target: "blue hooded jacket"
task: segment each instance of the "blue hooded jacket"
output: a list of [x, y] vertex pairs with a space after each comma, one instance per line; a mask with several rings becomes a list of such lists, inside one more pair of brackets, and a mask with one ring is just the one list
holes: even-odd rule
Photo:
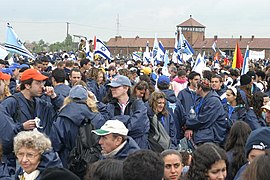
[[150, 127], [150, 122], [147, 115], [147, 109], [143, 101], [139, 99], [131, 98], [130, 99], [125, 109], [124, 115], [121, 115], [121, 109], [116, 99], [112, 99], [107, 105], [107, 111], [108, 111], [110, 115], [110, 119], [116, 119], [122, 121], [128, 129], [129, 130], [128, 135], [132, 137], [142, 150], [143, 149], [148, 149], [148, 135]]
[[189, 117], [188, 118], [186, 122], [187, 129], [190, 129], [194, 131], [193, 139], [194, 139], [195, 144], [203, 143], [208, 142], [213, 142], [221, 145], [223, 142], [226, 134], [227, 122], [226, 113], [224, 110], [219, 97], [217, 93], [213, 91], [211, 91], [203, 98], [197, 100], [195, 108], [196, 114], [195, 118]]
[[56, 121], [53, 123], [52, 130], [50, 136], [51, 142], [52, 140], [52, 145], [55, 151], [58, 152], [61, 159], [64, 167], [67, 167], [67, 162], [70, 152], [73, 148], [75, 146], [76, 138], [78, 134], [79, 128], [85, 119], [89, 119], [96, 129], [99, 129], [106, 121], [102, 115], [98, 112], [92, 112], [85, 103], [80, 103], [72, 102], [67, 105], [60, 111]]
[[[5, 108], [7, 112], [11, 117], [15, 116], [16, 112], [20, 114], [19, 115], [20, 119], [18, 120], [13, 119], [16, 124], [16, 128], [15, 129], [16, 133], [20, 132], [20, 131], [24, 130], [22, 124], [28, 120], [33, 119], [37, 117], [41, 120], [40, 124], [43, 128], [38, 130], [48, 135], [50, 134], [52, 123], [55, 118], [57, 114], [57, 110], [62, 106], [64, 100], [63, 96], [58, 96], [50, 101], [53, 103], [50, 103], [37, 97], [33, 98], [35, 106], [35, 109], [33, 113], [31, 113], [31, 109], [27, 101], [21, 92], [20, 92], [13, 95], [17, 98], [12, 97], [8, 97], [1, 103]], [[20, 111], [21, 112], [17, 112], [17, 103], [19, 103]]]
[[249, 125], [252, 130], [254, 130], [258, 128], [262, 127], [262, 126], [259, 121], [253, 109], [244, 107], [245, 106], [240, 106], [233, 108], [230, 104], [226, 104], [225, 106], [224, 104], [224, 109], [227, 113], [228, 125], [228, 130], [232, 127], [233, 123], [234, 123], [239, 120], [241, 120], [245, 122]]
[[[171, 114], [169, 112], [168, 116], [163, 116], [162, 114], [158, 114], [157, 117], [158, 121], [162, 124], [164, 128], [170, 137], [171, 141], [171, 145], [170, 149], [176, 149], [178, 144], [177, 142], [176, 135], [176, 131], [175, 122]], [[147, 105], [147, 110], [148, 116], [150, 120], [151, 121], [154, 116], [154, 112], [153, 111], [147, 102], [146, 107]]]
[[107, 92], [105, 86], [103, 85], [98, 85], [96, 81], [92, 79], [87, 79], [87, 87], [96, 97], [98, 101], [102, 101], [102, 100], [105, 96]]
[[54, 90], [57, 95], [61, 95], [60, 94], [64, 97], [67, 97], [69, 94], [70, 89], [71, 89], [68, 85], [64, 84], [59, 84], [55, 86], [54, 89]]
[[164, 92], [166, 96], [167, 104], [167, 109], [171, 115], [172, 115], [175, 122], [176, 136], [177, 142], [184, 137], [184, 132], [183, 127], [185, 124], [186, 119], [185, 115], [185, 111], [183, 106], [179, 100], [175, 95], [174, 91], [170, 89], [166, 89], [168, 90], [162, 90], [162, 92]]
[[[39, 164], [37, 168], [40, 172], [40, 173], [36, 179], [37, 180], [41, 179], [40, 178], [40, 176], [45, 169], [51, 167], [51, 168], [54, 167], [62, 168], [63, 166], [61, 161], [57, 153], [56, 153], [52, 150], [48, 151], [47, 151], [42, 154], [41, 155], [41, 159]], [[19, 180], [19, 176], [23, 174], [24, 173], [22, 168], [20, 167], [16, 173], [15, 176], [15, 180]]]

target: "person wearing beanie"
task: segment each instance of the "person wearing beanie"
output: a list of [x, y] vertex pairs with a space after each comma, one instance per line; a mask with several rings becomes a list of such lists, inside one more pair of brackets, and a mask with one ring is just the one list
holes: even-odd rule
[[269, 139], [270, 132], [270, 128], [268, 127], [262, 127], [251, 132], [246, 142], [245, 149], [245, 154], [248, 161], [248, 163], [247, 163], [240, 168], [235, 177], [234, 180], [240, 180], [242, 174], [250, 163], [254, 160], [257, 156], [265, 154], [266, 149], [270, 149], [270, 137]]

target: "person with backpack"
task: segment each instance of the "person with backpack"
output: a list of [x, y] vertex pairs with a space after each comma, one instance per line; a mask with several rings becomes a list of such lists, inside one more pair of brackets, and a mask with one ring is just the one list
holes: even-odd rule
[[[86, 123], [90, 123], [96, 128], [100, 128], [106, 121], [99, 111], [96, 102], [92, 96], [90, 97], [89, 93], [86, 88], [81, 85], [77, 85], [72, 87], [69, 93], [69, 96], [65, 98], [63, 106], [60, 111], [56, 120], [53, 124], [52, 129], [50, 136], [54, 150], [59, 153], [60, 158], [62, 161], [64, 167], [67, 168], [68, 166], [68, 161], [70, 153], [76, 144], [76, 138], [79, 133], [80, 127]], [[87, 138], [91, 132], [88, 134], [84, 134]]]
[[132, 137], [128, 136], [129, 131], [124, 124], [124, 123], [118, 120], [108, 120], [100, 129], [92, 130], [93, 133], [99, 136], [100, 136], [99, 143], [101, 145], [102, 151], [102, 159], [106, 159], [111, 158], [120, 160], [124, 160], [128, 155], [136, 151], [140, 150], [140, 148], [136, 142], [134, 141]]
[[[166, 102], [167, 104], [165, 97], [166, 97], [165, 93], [161, 92], [153, 92], [148, 102], [147, 107], [147, 112], [150, 122], [149, 141], [150, 149], [156, 152], [161, 152], [166, 149], [176, 149], [177, 145], [176, 132], [175, 122], [172, 115], [169, 113], [166, 107]], [[169, 136], [169, 141], [167, 141], [167, 147], [160, 145], [164, 143], [158, 142], [156, 143], [160, 144], [157, 146], [162, 148], [161, 149], [157, 148], [152, 138], [153, 138], [159, 134], [159, 133], [163, 136], [162, 132], [161, 134], [161, 130], [162, 126], [165, 130], [165, 136]], [[164, 141], [168, 139], [164, 138]], [[157, 121], [155, 122], [152, 121]]]
[[184, 137], [184, 130], [181, 128], [184, 126], [185, 122], [185, 111], [183, 106], [180, 101], [175, 95], [174, 91], [171, 89], [170, 88], [170, 79], [168, 76], [162, 75], [158, 78], [157, 83], [157, 88], [165, 94], [165, 98], [167, 102], [166, 108], [171, 115], [172, 115], [175, 122], [176, 134], [177, 142]]

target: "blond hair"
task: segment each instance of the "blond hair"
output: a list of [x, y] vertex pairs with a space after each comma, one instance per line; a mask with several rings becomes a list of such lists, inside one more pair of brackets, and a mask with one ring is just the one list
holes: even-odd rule
[[31, 148], [32, 148], [39, 151], [40, 155], [41, 154], [52, 149], [52, 147], [50, 139], [44, 134], [37, 131], [22, 131], [15, 136], [14, 141], [14, 151], [16, 155], [22, 147]]

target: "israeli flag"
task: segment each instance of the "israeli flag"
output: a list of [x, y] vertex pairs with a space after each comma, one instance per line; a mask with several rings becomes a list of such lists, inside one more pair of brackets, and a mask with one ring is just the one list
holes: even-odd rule
[[201, 74], [202, 77], [202, 73], [206, 66], [203, 58], [200, 53], [199, 53], [195, 62], [195, 64], [192, 70], [193, 71], [197, 72], [197, 73]]
[[5, 47], [4, 47], [0, 45], [0, 59], [5, 59], [8, 54], [8, 53]]
[[150, 62], [151, 54], [150, 56], [149, 47], [149, 42], [147, 41], [145, 52], [143, 54], [143, 62], [149, 64]]
[[219, 51], [224, 58], [226, 58], [226, 52], [224, 52], [219, 49]]
[[181, 45], [179, 41], [179, 33], [178, 30], [175, 34], [175, 45], [173, 54], [172, 61], [175, 63], [183, 64], [183, 62], [181, 58], [181, 50], [180, 52], [181, 48]]
[[132, 57], [135, 61], [140, 60], [141, 60], [141, 56], [137, 53], [139, 52], [133, 52], [132, 55]]
[[156, 62], [155, 63], [156, 65], [159, 64], [159, 63], [164, 61], [165, 51], [163, 44], [162, 44], [160, 40], [158, 44], [158, 49], [156, 57]]
[[157, 54], [158, 50], [159, 46], [158, 48], [159, 44], [157, 39], [157, 35], [155, 32], [155, 37], [153, 46], [152, 57], [151, 62], [154, 63], [155, 62], [157, 58]]
[[110, 60], [112, 60], [112, 57], [108, 47], [100, 40], [96, 38], [95, 37], [95, 41], [94, 43], [95, 45], [94, 50], [95, 48], [94, 53], [94, 55], [99, 55], [104, 58]]
[[7, 50], [8, 51], [20, 54], [21, 55], [34, 59], [35, 59], [31, 52], [26, 49], [21, 40], [20, 40], [15, 32], [12, 27], [11, 27], [8, 22], [7, 29], [7, 36], [5, 46]]
[[216, 43], [215, 40], [212, 46], [212, 50], [213, 49], [215, 53], [216, 51], [216, 46], [217, 48]]
[[247, 48], [245, 54], [243, 63], [242, 67], [243, 67], [241, 71], [241, 75], [242, 75], [246, 74], [249, 70], [249, 45], [247, 45]]
[[185, 38], [184, 36], [181, 32], [180, 30], [180, 42], [181, 52], [186, 54], [188, 55], [192, 55], [194, 54], [194, 50], [193, 49], [186, 39]]

